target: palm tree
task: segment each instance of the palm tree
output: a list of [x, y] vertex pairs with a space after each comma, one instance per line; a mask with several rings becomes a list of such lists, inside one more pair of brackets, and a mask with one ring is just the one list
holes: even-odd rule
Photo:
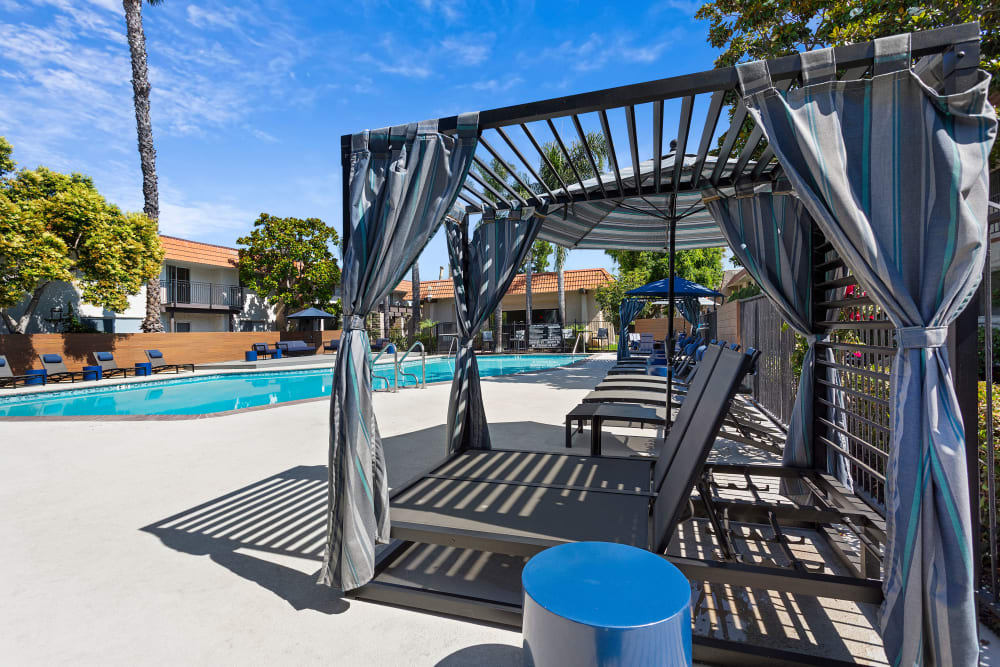
[[420, 286], [419, 263], [415, 261], [411, 269], [412, 312], [411, 314], [410, 333], [411, 343], [415, 340], [418, 333], [421, 314], [420, 299]]
[[556, 245], [554, 261], [557, 274], [558, 304], [559, 318], [560, 326], [565, 328], [566, 316], [565, 287], [564, 280], [564, 268], [569, 249], [560, 245]]
[[[143, 178], [144, 212], [154, 223], [158, 223], [159, 207], [155, 155], [151, 125], [149, 96], [150, 88], [147, 73], [147, 60], [141, 12], [142, 0], [123, 0], [128, 40], [131, 55], [132, 79], [140, 161]], [[140, 329], [144, 332], [164, 332], [160, 312], [160, 286], [158, 276], [148, 280], [146, 287], [146, 313]], [[146, 0], [150, 6], [160, 5], [163, 0]]]

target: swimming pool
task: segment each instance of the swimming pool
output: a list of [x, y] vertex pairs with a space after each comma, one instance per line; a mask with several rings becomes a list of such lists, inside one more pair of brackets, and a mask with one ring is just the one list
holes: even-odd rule
[[[332, 368], [313, 369], [178, 377], [128, 384], [113, 384], [37, 394], [0, 396], [0, 417], [132, 415], [200, 415], [270, 405], [331, 395]], [[480, 375], [486, 377], [565, 366], [583, 359], [587, 355], [495, 355], [478, 358]], [[454, 359], [438, 358], [427, 360], [426, 379], [428, 383], [452, 379], [454, 369]], [[376, 364], [375, 375], [392, 379], [392, 364]], [[420, 361], [403, 363], [403, 371], [420, 375]], [[400, 386], [413, 386], [413, 379], [400, 376]], [[375, 380], [375, 387], [381, 390], [386, 384]]]

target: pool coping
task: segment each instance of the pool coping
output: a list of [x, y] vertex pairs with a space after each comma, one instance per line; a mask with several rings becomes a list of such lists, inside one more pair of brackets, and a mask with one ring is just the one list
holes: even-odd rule
[[[202, 414], [178, 415], [27, 415], [16, 416], [0, 415], [0, 423], [11, 422], [105, 422], [156, 421], [186, 421], [230, 416], [236, 414], [284, 407], [320, 401], [329, 401], [331, 396], [321, 396], [277, 403]], [[583, 358], [565, 365], [541, 369], [536, 369], [501, 375], [484, 377], [481, 381], [488, 381], [495, 377], [509, 377], [545, 373], [573, 367], [593, 360], [595, 354], [587, 354]], [[234, 369], [230, 371], [218, 371], [214, 369], [206, 372], [206, 375], [223, 375], [271, 372], [277, 372], [272, 370], [262, 370]], [[122, 378], [126, 381], [104, 386], [114, 386], [130, 384], [140, 384], [155, 379], [164, 380], [161, 374], [137, 378]], [[70, 390], [75, 387], [79, 389], [78, 383], [73, 383], [68, 386], [55, 388], [50, 391], [21, 392], [15, 395], [32, 395]], [[434, 386], [452, 383], [450, 379], [427, 383], [423, 386]], [[283, 370], [316, 370], [308, 368], [288, 368]], [[182, 377], [199, 377], [197, 373], [185, 375], [177, 374]], [[373, 393], [399, 393], [373, 389]], [[88, 384], [86, 388], [93, 388], [95, 384]], [[419, 387], [405, 387], [401, 389], [415, 389]]]

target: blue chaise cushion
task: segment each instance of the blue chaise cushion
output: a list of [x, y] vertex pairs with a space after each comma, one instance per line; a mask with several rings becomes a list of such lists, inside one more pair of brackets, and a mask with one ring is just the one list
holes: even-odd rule
[[162, 358], [163, 354], [158, 350], [147, 350], [147, 353], [150, 358]]
[[6, 366], [6, 359], [2, 357], [0, 357], [0, 367], [2, 367]]
[[42, 354], [42, 360], [46, 363], [61, 363], [62, 359], [60, 355], [56, 354]]
[[109, 352], [98, 352], [95, 354], [97, 361], [109, 361], [113, 360], [113, 355]]

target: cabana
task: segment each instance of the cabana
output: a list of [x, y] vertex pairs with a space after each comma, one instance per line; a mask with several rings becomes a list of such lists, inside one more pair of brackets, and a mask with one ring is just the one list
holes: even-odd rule
[[319, 323], [324, 320], [335, 319], [335, 316], [325, 311], [314, 307], [310, 307], [287, 316], [286, 319], [299, 321], [299, 330], [311, 331], [319, 329]]
[[[360, 597], [516, 625], [521, 607], [509, 602], [381, 582], [376, 577], [415, 542], [502, 553], [507, 544], [499, 527], [447, 534], [391, 523], [390, 504], [428, 476], [389, 491], [381, 443], [372, 407], [364, 317], [396, 286], [440, 224], [445, 224], [456, 295], [459, 343], [445, 440], [451, 457], [491, 448], [472, 342], [536, 237], [571, 247], [668, 251], [672, 277], [675, 250], [728, 244], [791, 326], [809, 342], [781, 467], [706, 465], [702, 484], [724, 471], [777, 478], [794, 507], [764, 502], [727, 503], [706, 495], [698, 511], [710, 517], [723, 504], [726, 521], [716, 526], [724, 560], [694, 559], [665, 554], [692, 580], [883, 604], [882, 635], [890, 663], [974, 664], [976, 658], [974, 502], [968, 479], [976, 457], [975, 424], [975, 345], [975, 311], [965, 308], [977, 290], [986, 252], [987, 157], [996, 132], [996, 117], [986, 100], [989, 77], [979, 70], [979, 26], [968, 24], [622, 87], [349, 135], [342, 138], [344, 225], [344, 333], [334, 373], [331, 413], [328, 536], [321, 581]], [[844, 286], [861, 284], [878, 319], [864, 324], [887, 334], [864, 355], [895, 355], [891, 396], [870, 396], [844, 380], [843, 351], [864, 347], [832, 335], [857, 325], [839, 320]], [[604, 135], [610, 151], [608, 173], [548, 188], [538, 174], [545, 132], [567, 158], [566, 137], [555, 126], [558, 118], [583, 142], [590, 127]], [[790, 562], [786, 568], [743, 563], [731, 548], [729, 521], [769, 524]], [[851, 576], [810, 572], [791, 551], [780, 526], [809, 526], [825, 538]], [[799, 653], [696, 636], [695, 658], [713, 662], [799, 664]], [[885, 402], [892, 419], [883, 450], [845, 426], [845, 399]], [[852, 475], [880, 488], [881, 502], [852, 493]], [[517, 185], [498, 178], [489, 165], [494, 158], [505, 164]], [[854, 557], [834, 535], [848, 532], [861, 552]], [[648, 136], [653, 157], [639, 161]], [[469, 215], [482, 215], [481, 225], [470, 230]], [[677, 138], [673, 150], [662, 150], [671, 133]], [[393, 543], [377, 555], [375, 543]], [[596, 174], [597, 159], [585, 149]]]

